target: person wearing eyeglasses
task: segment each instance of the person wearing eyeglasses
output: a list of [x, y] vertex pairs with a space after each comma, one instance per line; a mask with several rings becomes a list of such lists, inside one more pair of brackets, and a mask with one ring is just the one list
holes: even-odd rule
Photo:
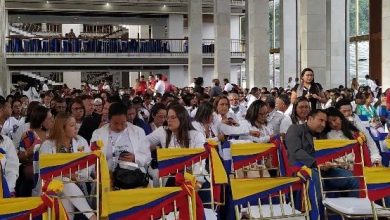
[[240, 105], [240, 101], [239, 96], [237, 93], [230, 93], [228, 96], [228, 97], [230, 104], [229, 113], [231, 113], [235, 115], [238, 120], [240, 120], [244, 119], [247, 111], [246, 107], [242, 105]]
[[75, 118], [76, 122], [76, 128], [77, 132], [78, 132], [82, 124], [85, 112], [85, 110], [82, 102], [81, 99], [74, 99], [71, 105], [71, 113], [74, 118]]
[[249, 129], [249, 134], [245, 135], [241, 135], [239, 139], [244, 140], [248, 140], [259, 143], [265, 143], [269, 142], [274, 136], [272, 125], [267, 122], [268, 112], [266, 103], [260, 100], [255, 100], [250, 106], [245, 117], [246, 120], [242, 121], [242, 126], [246, 126], [248, 131]]

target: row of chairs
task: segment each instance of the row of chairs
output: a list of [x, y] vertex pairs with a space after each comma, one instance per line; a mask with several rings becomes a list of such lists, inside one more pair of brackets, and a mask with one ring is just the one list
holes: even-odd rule
[[[217, 218], [215, 213], [223, 207], [232, 207], [228, 211], [232, 212], [235, 219], [247, 218], [252, 219], [310, 219], [309, 205], [314, 201], [309, 201], [308, 188], [308, 183], [296, 177], [271, 177], [267, 172], [277, 171], [277, 176], [286, 173], [281, 169], [286, 169], [286, 161], [283, 143], [270, 144], [236, 143], [231, 141], [224, 145], [229, 145], [230, 154], [223, 153], [225, 162], [229, 159], [230, 168], [225, 166], [229, 180], [228, 184], [217, 184], [215, 171], [219, 158], [213, 157], [210, 148], [200, 149], [176, 149], [178, 154], [173, 158], [172, 149], [159, 149], [157, 155], [172, 155], [168, 157], [158, 156], [159, 168], [161, 173], [159, 182], [164, 183], [163, 178], [171, 178], [180, 173], [194, 171], [197, 164], [205, 162], [207, 171], [198, 173], [207, 179], [211, 184], [206, 190], [211, 194], [211, 202], [202, 204], [206, 207], [207, 219]], [[97, 157], [93, 154], [89, 155], [71, 154], [62, 155], [58, 154], [40, 157], [40, 173], [41, 179], [48, 181], [52, 179], [71, 180], [66, 177], [72, 174], [79, 174], [89, 167], [93, 170], [96, 176], [88, 181], [96, 185], [96, 190], [87, 198], [93, 198], [95, 206], [93, 212], [100, 216], [107, 216], [115, 220], [118, 216], [147, 216], [147, 219], [179, 219], [187, 219], [182, 216], [187, 213], [189, 219], [194, 218], [194, 201], [184, 188], [168, 187], [154, 188], [114, 191], [105, 194], [107, 185], [104, 181], [104, 175], [101, 175], [104, 158]], [[369, 199], [370, 191], [369, 184], [371, 180], [361, 173], [353, 178], [360, 178], [364, 184], [359, 191], [364, 192], [364, 198], [328, 198], [326, 189], [321, 188], [327, 213], [335, 213], [346, 218], [390, 216], [385, 206], [376, 205], [373, 200]], [[140, 201], [129, 200], [126, 198], [139, 198], [140, 193], [154, 195], [155, 197]], [[359, 209], [360, 213], [353, 213], [357, 210], [346, 209], [345, 202], [348, 202], [350, 208], [353, 204], [364, 207]], [[223, 194], [223, 192], [231, 192], [231, 198], [226, 197], [218, 199], [218, 193]], [[350, 150], [356, 154], [363, 153], [358, 146]], [[108, 203], [106, 210], [96, 208], [104, 203]], [[326, 180], [319, 171], [321, 183]], [[64, 185], [74, 183], [73, 181], [64, 181]], [[221, 186], [226, 190], [219, 191], [215, 190]], [[357, 165], [364, 167], [364, 162], [360, 161]], [[390, 172], [386, 168], [380, 172]], [[342, 145], [336, 149], [344, 149]], [[175, 160], [181, 163], [173, 163]], [[84, 165], [79, 161], [85, 161]], [[72, 214], [80, 214], [80, 211]], [[70, 199], [65, 197], [61, 199]]]

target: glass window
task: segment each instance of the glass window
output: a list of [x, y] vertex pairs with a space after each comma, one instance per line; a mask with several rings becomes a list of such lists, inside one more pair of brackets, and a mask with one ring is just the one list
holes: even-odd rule
[[357, 77], [360, 85], [365, 83], [364, 76], [369, 74], [369, 36], [369, 0], [349, 0], [349, 34], [350, 38], [349, 51], [349, 65], [350, 79]]
[[279, 35], [280, 31], [280, 0], [270, 0], [269, 3], [269, 24], [270, 54], [269, 60], [270, 72], [270, 84], [272, 87], [279, 86], [280, 84], [280, 39]]

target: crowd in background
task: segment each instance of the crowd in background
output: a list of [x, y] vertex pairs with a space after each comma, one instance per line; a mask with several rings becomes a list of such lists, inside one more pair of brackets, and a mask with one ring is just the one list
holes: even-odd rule
[[[390, 92], [386, 92], [367, 76], [365, 85], [359, 85], [355, 78], [349, 88], [342, 86], [331, 89], [324, 89], [321, 84], [315, 82], [313, 70], [307, 68], [302, 71], [296, 83], [289, 80], [287, 88], [279, 88], [255, 87], [246, 90], [224, 79], [222, 84], [219, 79], [214, 79], [212, 87], [203, 87], [203, 77], [194, 78], [189, 87], [179, 88], [171, 84], [166, 77], [160, 74], [140, 77], [133, 88], [116, 88], [104, 81], [94, 90], [87, 84], [81, 89], [71, 89], [66, 86], [50, 90], [50, 85], [44, 84], [41, 90], [34, 87], [18, 90], [0, 100], [1, 152], [6, 156], [1, 158], [1, 164], [11, 195], [18, 197], [39, 195], [39, 185], [34, 180], [35, 173], [33, 156], [35, 152], [52, 154], [59, 153], [88, 152], [96, 141], [103, 140], [104, 144], [103, 152], [106, 156], [114, 187], [124, 188], [141, 187], [147, 185], [142, 179], [147, 172], [151, 177], [153, 184], [157, 185], [156, 178], [155, 149], [159, 147], [166, 148], [172, 147], [183, 148], [203, 147], [207, 139], [224, 140], [229, 136], [234, 135], [241, 139], [264, 144], [279, 136], [286, 142], [290, 163], [301, 162], [312, 168], [316, 168], [312, 146], [304, 140], [298, 140], [300, 135], [309, 134], [311, 138], [328, 139], [354, 139], [357, 132], [365, 134], [372, 163], [381, 164], [382, 160], [380, 153], [371, 136], [386, 132], [390, 124]], [[127, 187], [125, 182], [115, 176], [122, 164], [138, 171], [135, 175], [139, 181], [131, 182]], [[71, 199], [64, 204], [67, 210], [77, 209], [82, 211], [91, 210], [91, 204], [82, 199]], [[337, 189], [358, 187], [358, 183], [353, 180], [333, 182], [326, 185]], [[351, 176], [351, 171], [343, 168], [329, 168], [326, 174], [330, 176]], [[72, 184], [64, 193], [85, 194], [78, 185]], [[204, 178], [197, 178], [197, 186], [202, 189], [210, 183]], [[207, 172], [199, 163], [193, 172]], [[84, 217], [91, 219], [98, 218], [92, 213], [87, 213]], [[85, 173], [83, 178], [91, 178], [93, 174]], [[209, 195], [200, 195], [204, 201]]]

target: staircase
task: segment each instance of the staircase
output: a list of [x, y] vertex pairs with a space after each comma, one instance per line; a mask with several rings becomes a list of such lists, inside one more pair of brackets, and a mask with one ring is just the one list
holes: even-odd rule
[[9, 30], [12, 35], [21, 35], [27, 37], [35, 37], [37, 36], [31, 33], [18, 28], [11, 25], [9, 25]]
[[46, 81], [47, 80], [49, 85], [63, 85], [63, 83], [56, 82], [44, 77], [38, 75], [34, 73], [29, 72], [25, 72], [21, 71], [20, 74], [21, 75], [23, 75], [33, 79], [38, 80], [42, 82]]

